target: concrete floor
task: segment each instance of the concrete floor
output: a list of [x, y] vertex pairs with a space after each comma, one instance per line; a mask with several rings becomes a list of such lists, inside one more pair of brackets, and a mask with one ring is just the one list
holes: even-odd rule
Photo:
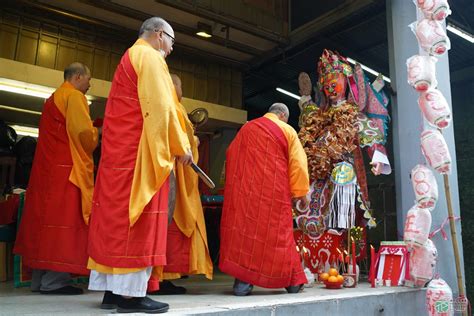
[[[424, 296], [422, 291], [403, 287], [379, 288], [372, 288], [366, 283], [359, 284], [357, 288], [334, 290], [327, 290], [321, 285], [316, 285], [312, 288], [305, 288], [303, 293], [288, 295], [285, 290], [269, 290], [256, 287], [250, 296], [244, 297], [236, 297], [232, 295], [232, 279], [222, 274], [217, 274], [213, 280], [209, 281], [202, 277], [191, 277], [187, 279], [177, 280], [175, 284], [185, 286], [188, 290], [188, 294], [175, 296], [154, 296], [153, 298], [170, 304], [170, 309], [167, 315], [287, 315], [295, 314], [304, 315], [327, 315], [334, 310], [331, 315], [350, 315], [342, 310], [349, 310], [352, 316], [360, 314], [354, 308], [359, 306], [361, 315], [376, 315], [368, 312], [368, 307], [373, 305], [374, 310], [377, 315], [422, 315], [418, 313], [406, 314], [396, 306], [413, 304], [417, 307]], [[104, 293], [88, 291], [83, 295], [75, 296], [52, 296], [33, 293], [26, 288], [14, 289], [12, 282], [0, 283], [0, 315], [49, 315], [53, 314], [86, 315], [107, 314], [107, 312], [98, 308]], [[381, 306], [385, 306], [385, 311], [381, 311]]]

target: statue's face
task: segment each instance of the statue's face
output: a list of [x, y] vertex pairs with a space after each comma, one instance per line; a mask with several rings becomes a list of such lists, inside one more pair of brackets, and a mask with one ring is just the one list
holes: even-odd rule
[[336, 74], [329, 74], [325, 79], [323, 87], [323, 91], [328, 99], [333, 103], [337, 101], [341, 100], [345, 98], [346, 86], [345, 76], [341, 73]]

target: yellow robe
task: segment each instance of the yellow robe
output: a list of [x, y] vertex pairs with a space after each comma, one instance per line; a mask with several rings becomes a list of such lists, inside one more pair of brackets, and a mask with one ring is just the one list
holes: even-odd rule
[[[208, 279], [212, 279], [213, 269], [213, 264], [209, 254], [204, 216], [198, 186], [198, 176], [191, 167], [177, 163], [175, 167], [176, 181], [176, 205], [173, 218], [180, 231], [187, 237], [191, 237], [191, 242], [188, 274], [204, 274]], [[188, 118], [186, 110], [183, 105], [178, 102], [177, 107], [179, 120], [183, 129], [187, 134], [191, 147], [195, 164], [199, 159], [198, 147], [193, 126]], [[165, 273], [161, 276], [161, 271], [156, 271], [155, 275], [162, 279], [176, 279], [182, 276], [178, 273]]]
[[306, 195], [309, 190], [309, 179], [307, 161], [307, 157], [296, 132], [290, 125], [278, 119], [277, 115], [273, 113], [266, 113], [264, 116], [278, 125], [283, 132], [288, 142], [289, 172], [290, 190], [293, 197], [301, 197]]
[[65, 118], [66, 126], [73, 165], [69, 180], [81, 190], [82, 206], [82, 213], [85, 223], [88, 224], [92, 205], [92, 198], [94, 186], [93, 171], [94, 167], [92, 154], [98, 143], [98, 133], [97, 128], [93, 127], [90, 115], [89, 107], [86, 99], [83, 93], [75, 89], [73, 85], [66, 81], [54, 92], [54, 103]]
[[[159, 189], [173, 168], [174, 162], [174, 156], [183, 155], [191, 148], [187, 136], [183, 131], [176, 112], [177, 100], [173, 85], [165, 59], [157, 52], [144, 39], [138, 39], [134, 45], [129, 49], [129, 55], [130, 61], [138, 77], [137, 87], [140, 104], [143, 116], [143, 130], [140, 140], [130, 199], [130, 222], [132, 226], [139, 218], [144, 208]], [[137, 272], [147, 268], [118, 268], [102, 265], [89, 258], [88, 268], [101, 273], [114, 274], [121, 274]], [[164, 118], [169, 118], [167, 130], [158, 128]], [[155, 174], [159, 177], [150, 177], [149, 174]]]

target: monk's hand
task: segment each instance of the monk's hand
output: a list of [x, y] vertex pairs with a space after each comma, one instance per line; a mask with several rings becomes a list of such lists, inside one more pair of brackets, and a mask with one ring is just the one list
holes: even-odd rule
[[178, 156], [178, 162], [184, 165], [191, 165], [193, 162], [193, 156], [191, 151], [189, 150], [186, 154], [182, 156]]
[[372, 162], [369, 164], [373, 166], [372, 167], [371, 170], [373, 174], [377, 176], [381, 174], [382, 173], [383, 163], [379, 162]]

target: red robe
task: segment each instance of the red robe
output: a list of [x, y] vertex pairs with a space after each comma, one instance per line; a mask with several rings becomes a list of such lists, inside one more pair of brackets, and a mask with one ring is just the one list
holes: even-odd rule
[[[166, 266], [163, 267], [163, 272], [168, 273], [179, 273], [185, 275], [189, 273], [189, 260], [191, 244], [191, 238], [187, 237], [180, 230], [173, 219], [168, 228], [166, 254]], [[147, 292], [153, 292], [159, 290], [159, 283], [160, 281], [156, 276], [152, 275], [148, 281]]]
[[34, 269], [44, 269], [77, 274], [88, 275], [87, 264], [87, 244], [88, 230], [83, 218], [81, 202], [81, 190], [69, 180], [73, 163], [66, 126], [66, 120], [54, 102], [54, 95], [45, 102], [40, 122], [40, 132], [28, 188], [24, 211], [15, 245], [14, 252], [23, 256], [24, 264]]
[[168, 210], [168, 195], [169, 187], [167, 179], [145, 208], [134, 225], [130, 226], [129, 209], [131, 191], [140, 139], [143, 128], [143, 118], [137, 89], [138, 77], [132, 65], [127, 51], [122, 58], [114, 77], [106, 108], [103, 130], [101, 158], [94, 193], [89, 238], [89, 255], [97, 264], [118, 268], [143, 268], [153, 266], [166, 265], [166, 245]]
[[288, 161], [288, 142], [279, 126], [267, 118], [263, 117], [249, 122], [243, 126], [227, 150], [225, 196], [221, 223], [220, 270], [250, 284], [268, 288], [279, 288], [307, 283], [293, 236], [293, 226]]

